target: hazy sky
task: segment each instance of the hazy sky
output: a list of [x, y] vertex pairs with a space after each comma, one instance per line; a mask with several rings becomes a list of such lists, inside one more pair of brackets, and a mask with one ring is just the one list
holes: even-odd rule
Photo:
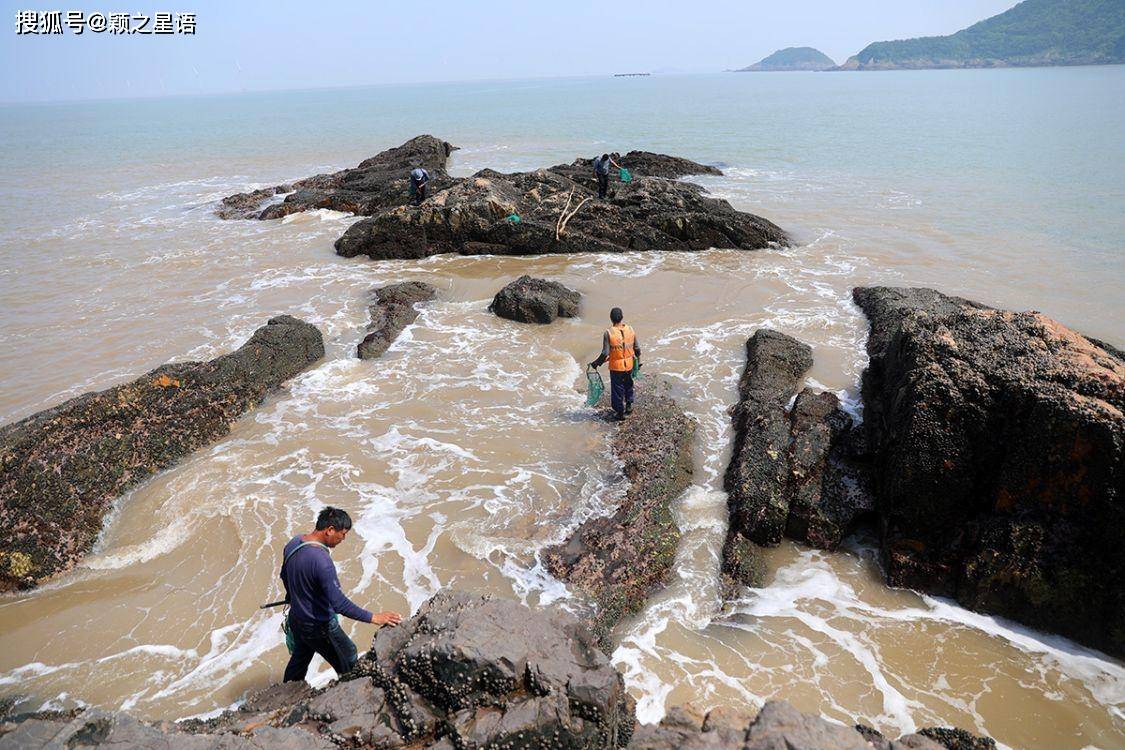
[[[149, 96], [395, 83], [610, 74], [616, 72], [705, 72], [745, 66], [784, 46], [814, 46], [840, 63], [873, 41], [950, 33], [1015, 5], [1015, 0], [646, 0], [544, 2], [540, 0], [443, 0], [387, 2], [376, 0], [323, 0], [317, 3], [256, 0], [161, 0], [60, 4], [0, 0], [6, 18], [0, 37], [1, 102]], [[195, 36], [112, 36], [108, 33], [52, 36], [15, 35], [18, 10], [54, 10], [111, 13], [194, 12], [197, 16]]]

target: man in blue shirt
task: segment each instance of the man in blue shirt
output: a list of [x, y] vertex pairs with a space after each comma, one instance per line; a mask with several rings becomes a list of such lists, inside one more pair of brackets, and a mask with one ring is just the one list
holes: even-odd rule
[[599, 198], [604, 200], [607, 196], [610, 170], [611, 165], [621, 168], [612, 158], [609, 154], [604, 154], [593, 160], [593, 166], [598, 185], [598, 192]]
[[318, 514], [315, 532], [293, 537], [285, 546], [280, 576], [287, 593], [286, 598], [290, 605], [288, 624], [293, 644], [292, 654], [284, 674], [284, 681], [302, 681], [314, 654], [320, 654], [340, 676], [353, 669], [357, 659], [357, 648], [339, 625], [336, 615], [379, 625], [396, 625], [401, 622], [401, 616], [394, 612], [371, 613], [355, 604], [343, 593], [329, 551], [344, 540], [353, 524], [346, 511], [328, 506]]
[[428, 184], [430, 177], [428, 171], [421, 167], [415, 167], [410, 174], [410, 184], [414, 205], [418, 205], [425, 200]]

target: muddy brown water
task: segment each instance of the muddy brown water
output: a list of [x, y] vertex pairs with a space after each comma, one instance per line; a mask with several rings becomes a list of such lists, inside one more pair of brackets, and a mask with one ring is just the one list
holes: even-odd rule
[[[0, 421], [9, 422], [87, 390], [123, 382], [168, 360], [211, 357], [236, 347], [272, 314], [291, 313], [317, 324], [326, 336], [326, 358], [236, 424], [231, 434], [122, 497], [94, 554], [78, 570], [36, 591], [0, 598], [0, 695], [25, 694], [28, 707], [92, 704], [152, 718], [207, 714], [232, 705], [248, 690], [279, 679], [286, 660], [278, 612], [256, 609], [280, 594], [276, 576], [281, 546], [327, 503], [347, 508], [356, 530], [334, 554], [345, 588], [360, 605], [411, 612], [443, 585], [517, 598], [533, 606], [573, 606], [568, 591], [539, 566], [536, 553], [615, 501], [608, 427], [583, 407], [582, 366], [596, 355], [609, 307], [620, 304], [638, 333], [648, 372], [668, 375], [687, 411], [698, 420], [694, 483], [675, 505], [683, 536], [672, 582], [641, 614], [618, 627], [615, 659], [648, 722], [676, 703], [751, 709], [776, 696], [844, 723], [863, 721], [893, 734], [928, 725], [958, 725], [996, 737], [1005, 747], [1049, 750], [1125, 747], [1125, 667], [1103, 654], [881, 583], [872, 543], [861, 534], [836, 554], [784, 544], [770, 553], [770, 582], [725, 604], [718, 599], [718, 558], [726, 523], [721, 480], [730, 448], [729, 416], [747, 337], [759, 326], [772, 326], [812, 344], [816, 361], [807, 383], [840, 392], [852, 407], [865, 358], [866, 321], [850, 301], [851, 286], [867, 283], [918, 284], [1017, 309], [1038, 308], [1091, 335], [1117, 339], [1115, 320], [1098, 313], [1090, 295], [1112, 300], [1120, 278], [1093, 265], [1063, 274], [1043, 263], [1045, 236], [1014, 225], [976, 221], [971, 210], [881, 186], [817, 183], [734, 168], [702, 185], [795, 231], [796, 247], [758, 252], [518, 258], [454, 257], [383, 263], [336, 257], [331, 244], [355, 218], [320, 211], [275, 222], [219, 222], [209, 213], [212, 201], [257, 179], [286, 179], [352, 163], [364, 154], [322, 153], [311, 146], [301, 153], [252, 155], [232, 166], [211, 158], [175, 161], [163, 175], [142, 167], [121, 168], [94, 185], [75, 176], [67, 201], [43, 202], [4, 228]], [[441, 294], [381, 359], [355, 360], [371, 287], [411, 278], [434, 283]], [[499, 320], [485, 310], [501, 285], [523, 273], [556, 279], [583, 292], [582, 317], [539, 328]], [[462, 175], [496, 162], [497, 152], [462, 140], [452, 171]], [[523, 167], [569, 159], [564, 144], [548, 155], [535, 150], [502, 156]], [[346, 623], [361, 649], [372, 640], [372, 626]], [[322, 685], [332, 674], [318, 659], [310, 678]]]

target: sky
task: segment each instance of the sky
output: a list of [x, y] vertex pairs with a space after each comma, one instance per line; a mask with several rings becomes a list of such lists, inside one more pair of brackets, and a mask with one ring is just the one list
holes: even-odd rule
[[[143, 97], [449, 81], [605, 75], [621, 72], [686, 73], [716, 72], [748, 65], [786, 46], [813, 46], [840, 63], [873, 41], [947, 34], [1010, 8], [1016, 0], [666, 0], [617, 0], [550, 2], [531, 0], [439, 0], [395, 2], [376, 0], [322, 0], [316, 4], [284, 0], [139, 0], [65, 4], [0, 0], [6, 19], [0, 33], [0, 102], [24, 102]], [[75, 34], [64, 26], [62, 35], [16, 35], [16, 18], [20, 10], [96, 13], [195, 13], [195, 35], [147, 35]]]

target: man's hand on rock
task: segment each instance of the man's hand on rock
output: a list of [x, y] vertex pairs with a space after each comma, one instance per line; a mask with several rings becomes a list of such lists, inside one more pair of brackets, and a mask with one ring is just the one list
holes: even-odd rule
[[381, 626], [385, 625], [389, 625], [393, 626], [401, 623], [402, 619], [401, 615], [396, 612], [390, 611], [386, 611], [372, 614], [371, 623]]

